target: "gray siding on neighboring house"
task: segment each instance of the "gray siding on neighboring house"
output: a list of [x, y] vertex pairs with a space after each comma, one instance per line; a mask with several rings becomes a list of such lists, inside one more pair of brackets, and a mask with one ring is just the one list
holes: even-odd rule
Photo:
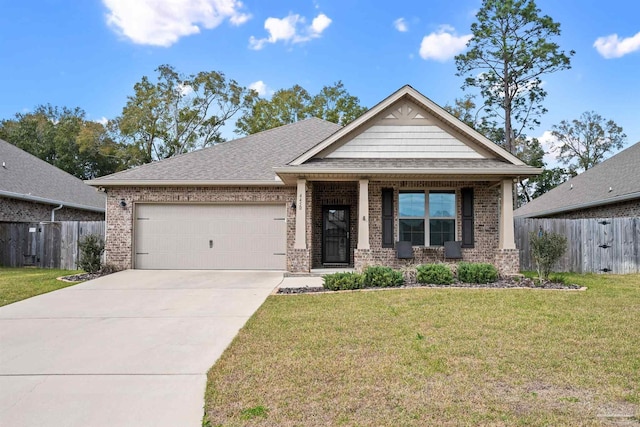
[[[0, 197], [0, 222], [39, 222], [51, 220], [51, 210], [57, 206], [9, 198]], [[89, 211], [65, 207], [55, 211], [55, 221], [101, 221], [105, 219], [105, 214], [102, 212]]]

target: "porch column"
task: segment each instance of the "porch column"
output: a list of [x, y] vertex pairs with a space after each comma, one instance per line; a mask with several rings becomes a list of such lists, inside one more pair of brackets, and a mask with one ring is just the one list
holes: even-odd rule
[[358, 240], [357, 249], [370, 249], [369, 242], [369, 221], [368, 214], [369, 216], [368, 179], [361, 179], [359, 182], [359, 193], [358, 216]]
[[513, 216], [513, 198], [512, 194], [513, 190], [513, 183], [512, 179], [503, 179], [501, 186], [501, 211], [499, 229], [499, 249], [515, 249], [514, 225]]
[[307, 249], [306, 236], [306, 179], [298, 179], [297, 181], [296, 210], [295, 235], [294, 249]]

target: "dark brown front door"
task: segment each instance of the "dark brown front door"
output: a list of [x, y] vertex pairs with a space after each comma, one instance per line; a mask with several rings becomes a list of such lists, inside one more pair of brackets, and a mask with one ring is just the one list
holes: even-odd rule
[[322, 262], [326, 264], [348, 264], [350, 259], [349, 224], [349, 206], [325, 206], [323, 209], [323, 239], [322, 254], [323, 252]]

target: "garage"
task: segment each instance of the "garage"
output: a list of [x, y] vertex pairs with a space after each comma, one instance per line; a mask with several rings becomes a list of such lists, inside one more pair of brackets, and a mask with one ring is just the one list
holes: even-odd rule
[[286, 270], [286, 207], [281, 204], [136, 204], [134, 220], [134, 267], [138, 269], [222, 269], [245, 270]]

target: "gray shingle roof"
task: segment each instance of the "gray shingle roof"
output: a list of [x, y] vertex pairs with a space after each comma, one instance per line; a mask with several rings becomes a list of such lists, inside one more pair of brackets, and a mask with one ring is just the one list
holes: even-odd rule
[[107, 185], [111, 182], [134, 181], [171, 181], [175, 182], [216, 181], [263, 181], [274, 182], [276, 178], [273, 168], [285, 165], [290, 161], [340, 129], [340, 125], [315, 118], [304, 120], [185, 154], [92, 180], [91, 185]]
[[601, 163], [571, 179], [514, 211], [514, 216], [521, 217], [532, 217], [550, 215], [579, 209], [591, 206], [600, 205], [633, 199], [640, 199], [640, 141]]
[[24, 151], [5, 141], [0, 140], [0, 196], [21, 198], [46, 199], [50, 202], [39, 200], [44, 203], [62, 203], [73, 207], [95, 211], [104, 211], [106, 197], [104, 193], [100, 193], [77, 178]]

